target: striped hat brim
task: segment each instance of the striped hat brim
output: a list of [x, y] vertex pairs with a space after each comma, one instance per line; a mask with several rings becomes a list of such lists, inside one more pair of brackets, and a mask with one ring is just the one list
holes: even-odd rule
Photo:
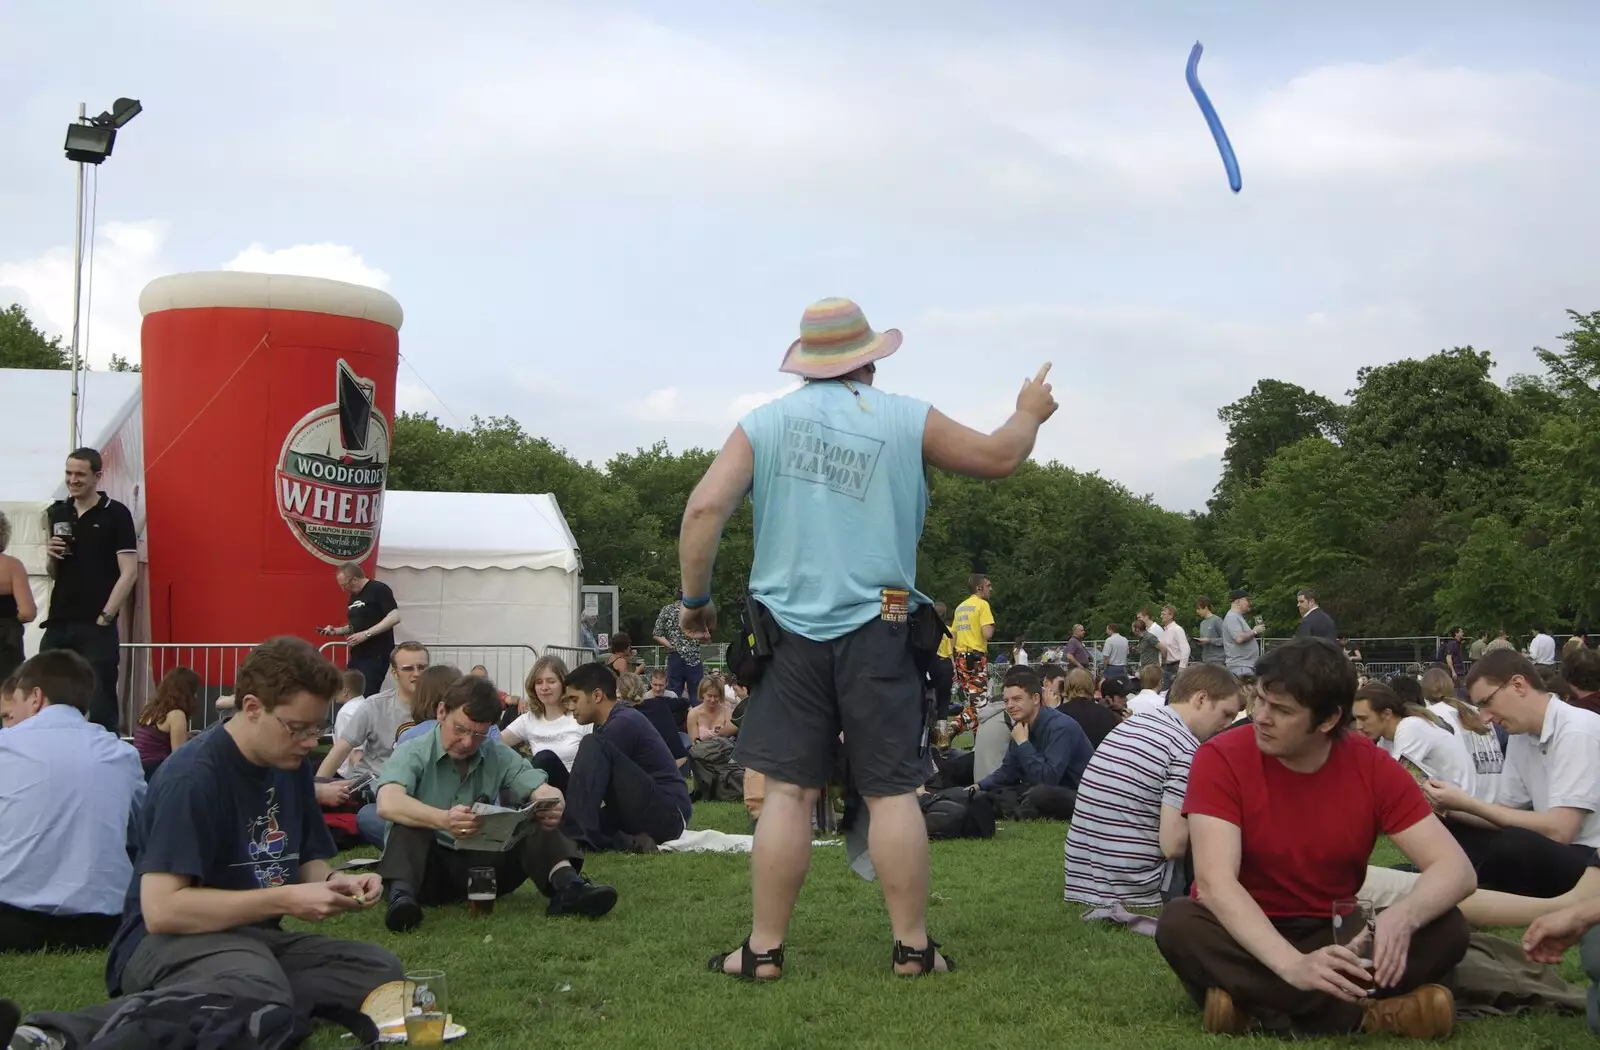
[[860, 339], [847, 344], [822, 348], [815, 345], [808, 345], [805, 339], [797, 339], [789, 348], [780, 367], [780, 372], [816, 379], [836, 378], [895, 353], [901, 345], [902, 335], [898, 329], [888, 329], [880, 333], [869, 331]]

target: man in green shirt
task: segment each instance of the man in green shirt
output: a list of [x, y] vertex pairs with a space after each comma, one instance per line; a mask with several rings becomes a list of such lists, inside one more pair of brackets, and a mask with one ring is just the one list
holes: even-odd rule
[[[388, 892], [387, 927], [397, 933], [416, 929], [423, 919], [422, 906], [465, 901], [469, 869], [484, 867], [495, 870], [497, 895], [509, 894], [529, 878], [549, 900], [548, 914], [598, 917], [610, 911], [618, 898], [614, 887], [594, 883], [581, 876], [582, 852], [558, 830], [564, 813], [564, 795], [546, 782], [546, 775], [500, 741], [486, 739], [501, 710], [497, 687], [487, 678], [466, 675], [451, 684], [437, 708], [437, 727], [398, 746], [385, 764], [377, 789], [377, 814], [390, 824], [383, 854], [376, 871], [385, 881]], [[474, 850], [471, 839], [482, 831], [482, 820], [471, 808], [478, 801], [524, 805], [532, 798], [537, 810], [530, 829], [506, 850]]]

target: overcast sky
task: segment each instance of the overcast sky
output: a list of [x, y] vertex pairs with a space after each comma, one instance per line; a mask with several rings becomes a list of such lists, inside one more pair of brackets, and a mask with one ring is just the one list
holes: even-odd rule
[[[1269, 375], [1342, 397], [1360, 367], [1467, 343], [1493, 352], [1503, 375], [1532, 368], [1531, 348], [1567, 330], [1563, 309], [1600, 310], [1600, 196], [1596, 195], [1600, 14], [1591, 3], [1276, 2], [957, 3], [952, 0], [461, 4], [279, 0], [269, 4], [11, 0], [0, 19], [0, 300], [17, 299], [53, 332], [70, 327], [72, 171], [59, 146], [79, 100], [96, 113], [121, 94], [144, 101], [100, 178], [91, 359], [138, 355], [138, 290], [158, 274], [223, 267], [306, 273], [379, 285], [404, 305], [399, 403], [455, 422], [504, 413], [581, 458], [599, 460], [664, 438], [675, 448], [718, 445], [742, 410], [786, 388], [776, 367], [806, 303], [829, 294], [857, 298], [876, 327], [900, 327], [906, 344], [878, 373], [882, 387], [927, 398], [966, 423], [991, 428], [1007, 416], [1019, 384], [1048, 358], [1062, 405], [1035, 453], [1113, 478], [1178, 510], [1204, 505], [1225, 439], [1215, 411]], [[1235, 197], [1182, 73], [1194, 39], [1207, 45], [1200, 72], [1237, 148], [1245, 189]]]

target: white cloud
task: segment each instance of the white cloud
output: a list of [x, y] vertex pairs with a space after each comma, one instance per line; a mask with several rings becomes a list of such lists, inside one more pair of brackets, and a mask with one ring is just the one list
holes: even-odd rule
[[624, 411], [630, 418], [650, 422], [676, 422], [682, 418], [684, 410], [679, 403], [679, 390], [675, 387], [664, 387], [650, 392], [642, 398], [630, 398], [624, 402]]
[[766, 391], [760, 391], [737, 394], [728, 402], [721, 414], [722, 421], [735, 422], [753, 409], [783, 396], [799, 388], [802, 383], [795, 381], [777, 389]]
[[[86, 255], [83, 292], [86, 308], [80, 340], [86, 360], [95, 368], [105, 368], [113, 354], [139, 361], [141, 319], [137, 305], [139, 293], [149, 281], [167, 271], [160, 258], [167, 233], [167, 224], [159, 219], [134, 222], [109, 221], [99, 227], [91, 263]], [[73, 254], [70, 246], [57, 246], [29, 259], [0, 262], [0, 302], [15, 296], [38, 325], [48, 333], [70, 340], [72, 324]]]
[[270, 251], [263, 243], [257, 242], [244, 249], [223, 265], [224, 270], [319, 277], [386, 290], [391, 282], [390, 274], [367, 264], [361, 255], [350, 246], [330, 243], [300, 244]]

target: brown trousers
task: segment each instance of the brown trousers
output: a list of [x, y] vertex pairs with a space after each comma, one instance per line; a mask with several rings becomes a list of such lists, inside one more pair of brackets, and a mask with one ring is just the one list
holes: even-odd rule
[[[1268, 1031], [1280, 1034], [1326, 1035], [1348, 1033], [1359, 1029], [1363, 1015], [1360, 1005], [1344, 1002], [1322, 992], [1300, 990], [1285, 982], [1236, 942], [1206, 906], [1186, 896], [1167, 903], [1160, 916], [1156, 935], [1157, 947], [1197, 1005], [1203, 1007], [1207, 988], [1218, 987], [1230, 993], [1236, 1007], [1257, 1018]], [[1380, 998], [1404, 993], [1428, 983], [1442, 983], [1465, 955], [1471, 928], [1459, 910], [1453, 909], [1413, 935], [1404, 974], [1396, 987], [1378, 990]], [[1301, 952], [1310, 952], [1333, 943], [1331, 917], [1272, 919], [1279, 932]]]

